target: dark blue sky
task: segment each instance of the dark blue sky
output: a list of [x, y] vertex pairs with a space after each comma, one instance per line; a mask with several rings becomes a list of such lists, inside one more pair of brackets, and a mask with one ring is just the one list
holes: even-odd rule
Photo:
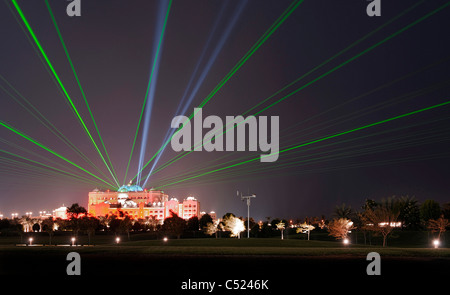
[[[450, 6], [424, 17], [444, 5], [446, 1], [382, 1], [381, 17], [367, 17], [365, 0], [338, 1], [326, 0], [319, 1], [305, 0], [246, 62], [203, 108], [203, 115], [232, 116], [241, 114], [383, 25], [383, 27], [262, 105], [255, 108], [254, 113], [335, 68], [332, 72], [259, 115], [280, 117], [280, 149], [286, 148], [390, 118], [450, 100]], [[165, 187], [167, 193], [180, 199], [192, 194], [199, 198], [203, 210], [246, 215], [246, 206], [236, 196], [236, 190], [255, 192], [258, 198], [252, 203], [252, 215], [259, 220], [268, 216], [291, 218], [330, 213], [336, 205], [343, 203], [359, 208], [367, 197], [377, 200], [394, 195], [414, 195], [419, 201], [434, 199], [442, 203], [450, 201], [449, 141], [450, 121], [449, 105], [344, 135], [281, 154], [277, 162], [246, 164]], [[81, 17], [69, 17], [66, 13], [67, 1], [55, 0], [49, 2], [120, 182], [123, 180], [149, 78], [153, 58], [159, 1], [81, 0]], [[58, 139], [18, 102], [25, 103], [5, 82], [9, 83], [108, 176], [108, 172], [45, 66], [21, 27], [22, 22], [10, 1], [0, 3], [0, 24], [1, 38], [0, 73], [4, 80], [0, 80], [0, 120], [18, 129], [88, 170], [103, 177]], [[158, 150], [174, 116], [181, 99], [217, 18], [217, 31], [212, 36], [201, 69], [224, 34], [241, 2], [231, 1], [184, 1], [174, 0], [167, 21], [150, 125], [146, 162]], [[44, 175], [7, 160], [16, 158], [2, 152], [0, 165], [0, 212], [7, 216], [12, 212], [49, 210], [76, 202], [86, 206], [88, 193], [96, 186], [61, 176]], [[250, 1], [246, 4], [188, 109], [188, 115], [198, 106], [287, 8], [292, 1]], [[92, 134], [97, 135], [44, 1], [23, 0], [18, 3], [60, 78]], [[164, 185], [169, 177], [188, 177], [239, 162], [238, 158], [257, 156], [260, 152], [194, 152], [152, 176], [148, 187]], [[0, 149], [61, 168], [91, 179], [95, 179], [4, 128], [0, 128]], [[141, 134], [140, 130], [127, 178], [137, 173]], [[344, 62], [422, 18], [418, 23], [341, 67]], [[177, 155], [168, 145], [157, 166], [162, 166]]]

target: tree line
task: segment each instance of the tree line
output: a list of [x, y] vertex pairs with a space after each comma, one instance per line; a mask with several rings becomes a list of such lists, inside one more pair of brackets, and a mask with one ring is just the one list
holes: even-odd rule
[[355, 212], [350, 206], [343, 204], [335, 208], [334, 213], [336, 217], [329, 223], [329, 230], [331, 235], [339, 239], [345, 239], [351, 230], [362, 232], [366, 241], [366, 235], [373, 233], [382, 237], [383, 243], [385, 247], [389, 236], [395, 229], [404, 230], [429, 230], [436, 235], [438, 240], [449, 226], [450, 210], [450, 203], [446, 203], [441, 207], [439, 203], [433, 200], [427, 199], [421, 205], [414, 197], [404, 196], [398, 198], [394, 196], [377, 202], [371, 199], [367, 199], [361, 209]]
[[[414, 197], [404, 196], [398, 198], [394, 196], [380, 201], [367, 199], [359, 210], [354, 210], [349, 206], [342, 204], [334, 208], [333, 216], [329, 219], [324, 216], [290, 220], [267, 217], [265, 222], [256, 222], [250, 217], [250, 236], [262, 238], [277, 236], [282, 236], [287, 229], [288, 234], [299, 233], [304, 233], [309, 235], [311, 231], [327, 232], [329, 236], [343, 240], [347, 238], [352, 231], [363, 234], [365, 244], [367, 238], [373, 235], [382, 237], [384, 247], [390, 234], [395, 230], [429, 230], [439, 239], [449, 226], [450, 210], [450, 203], [446, 203], [442, 206], [434, 200], [427, 200], [420, 204]], [[52, 244], [52, 238], [56, 231], [70, 231], [76, 236], [80, 233], [86, 234], [90, 245], [92, 237], [96, 232], [101, 231], [117, 235], [125, 235], [130, 239], [130, 232], [152, 232], [155, 236], [166, 235], [178, 238], [182, 236], [199, 237], [213, 236], [218, 237], [226, 237], [231, 236], [240, 237], [242, 232], [247, 230], [247, 220], [241, 217], [237, 217], [232, 213], [227, 213], [219, 220], [213, 221], [210, 215], [204, 214], [199, 218], [195, 216], [186, 220], [173, 213], [161, 223], [153, 217], [149, 217], [142, 219], [135, 219], [121, 212], [117, 215], [97, 217], [90, 216], [85, 208], [76, 203], [67, 208], [67, 219], [54, 218], [36, 219], [25, 216], [18, 218], [0, 220], [0, 234], [4, 235], [10, 233], [23, 235], [24, 232], [35, 231], [47, 232], [49, 236], [49, 244]]]

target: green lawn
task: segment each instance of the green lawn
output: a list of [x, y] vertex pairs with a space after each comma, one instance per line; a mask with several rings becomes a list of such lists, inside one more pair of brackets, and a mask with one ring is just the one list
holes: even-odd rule
[[[266, 239], [226, 238], [216, 239], [212, 238], [196, 239], [170, 239], [166, 242], [162, 240], [149, 240], [127, 241], [127, 237], [122, 237], [122, 241], [118, 245], [111, 242], [115, 236], [98, 236], [95, 241], [103, 241], [104, 243], [89, 247], [82, 246], [74, 247], [77, 252], [83, 253], [100, 254], [104, 253], [123, 254], [155, 254], [178, 255], [278, 255], [311, 256], [365, 256], [370, 252], [375, 251], [384, 256], [409, 257], [441, 257], [450, 258], [450, 248], [435, 249], [423, 247], [419, 248], [409, 247], [388, 247], [384, 248], [377, 246], [353, 245], [345, 246], [339, 241], [321, 241], [313, 240], [309, 241], [297, 239], [284, 239], [270, 238]], [[67, 252], [71, 247], [40, 246], [30, 247], [22, 247], [4, 243], [0, 247], [0, 251], [18, 253], [22, 251], [45, 253]], [[65, 236], [66, 244], [70, 244]]]

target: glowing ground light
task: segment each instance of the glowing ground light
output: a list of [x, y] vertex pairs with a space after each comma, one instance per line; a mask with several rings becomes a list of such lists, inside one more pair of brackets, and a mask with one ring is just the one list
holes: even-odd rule
[[344, 245], [348, 245], [350, 243], [349, 239], [345, 238], [343, 241]]
[[440, 244], [440, 241], [437, 239], [436, 238], [433, 242], [434, 248], [438, 248]]
[[165, 236], [163, 239], [164, 242], [167, 242], [168, 240], [167, 236], [166, 238]]
[[29, 238], [29, 244], [31, 247], [33, 239], [33, 238]]
[[116, 240], [116, 242], [118, 245], [120, 241], [120, 237], [116, 237], [115, 242]]
[[75, 237], [73, 237], [71, 238], [72, 244], [73, 247], [75, 244], [75, 239], [76, 241]]

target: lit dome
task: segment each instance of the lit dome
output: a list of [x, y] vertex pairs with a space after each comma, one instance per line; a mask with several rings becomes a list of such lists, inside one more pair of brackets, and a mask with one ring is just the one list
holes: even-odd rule
[[137, 185], [122, 185], [118, 190], [118, 192], [132, 192], [143, 191], [143, 188], [141, 186]]

